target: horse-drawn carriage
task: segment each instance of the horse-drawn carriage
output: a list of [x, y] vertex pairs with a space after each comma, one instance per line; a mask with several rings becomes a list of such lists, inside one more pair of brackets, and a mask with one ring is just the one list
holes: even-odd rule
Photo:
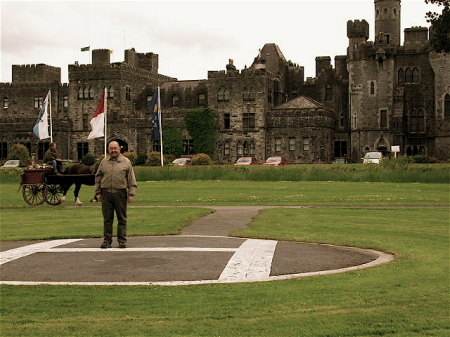
[[75, 183], [75, 188], [74, 192], [75, 198], [75, 202], [79, 205], [83, 205], [77, 196], [82, 184], [92, 186], [95, 184], [95, 170], [91, 167], [81, 164], [76, 164], [69, 168], [65, 174], [54, 174], [52, 168], [33, 168], [25, 169], [22, 175], [21, 185], [23, 198], [27, 204], [34, 206], [42, 205], [45, 202], [50, 205], [57, 205], [65, 200], [65, 196], [70, 187]]

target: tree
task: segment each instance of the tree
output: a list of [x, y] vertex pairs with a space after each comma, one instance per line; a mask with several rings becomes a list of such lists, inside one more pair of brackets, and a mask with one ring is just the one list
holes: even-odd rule
[[431, 11], [426, 13], [427, 22], [431, 23], [432, 27], [432, 33], [431, 44], [436, 52], [450, 52], [450, 0], [424, 0], [427, 4], [431, 3], [436, 5], [443, 6], [442, 15]]
[[20, 144], [17, 144], [13, 145], [9, 154], [8, 155], [7, 159], [10, 160], [10, 159], [15, 160], [20, 160], [21, 165], [28, 165], [30, 161], [30, 155], [28, 150], [24, 145]]

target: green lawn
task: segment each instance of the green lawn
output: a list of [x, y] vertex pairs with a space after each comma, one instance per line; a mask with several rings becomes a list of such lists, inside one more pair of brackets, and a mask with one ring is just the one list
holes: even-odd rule
[[[154, 286], [143, 287], [125, 286], [1, 286], [1, 336], [271, 336], [382, 336], [399, 337], [450, 336], [449, 309], [449, 208], [449, 189], [447, 184], [349, 183], [341, 182], [287, 182], [161, 181], [157, 182], [139, 182], [139, 189], [134, 206], [193, 206], [180, 208], [130, 208], [130, 233], [134, 235], [176, 233], [193, 219], [210, 211], [197, 206], [230, 205], [304, 205], [312, 208], [276, 208], [262, 210], [249, 227], [233, 234], [239, 236], [340, 244], [379, 249], [396, 255], [394, 262], [373, 268], [339, 274], [271, 282], [170, 287]], [[100, 208], [93, 207], [42, 206], [38, 207], [26, 206], [15, 184], [0, 184], [1, 240], [24, 239], [38, 239], [36, 232], [43, 237], [61, 237], [100, 236], [102, 230]], [[82, 197], [85, 202], [92, 196], [92, 187], [82, 187]]]

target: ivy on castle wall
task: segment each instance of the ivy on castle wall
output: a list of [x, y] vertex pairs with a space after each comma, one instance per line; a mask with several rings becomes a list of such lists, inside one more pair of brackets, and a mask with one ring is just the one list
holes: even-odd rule
[[182, 130], [178, 128], [168, 126], [163, 127], [163, 145], [165, 154], [173, 154], [176, 158], [180, 157], [183, 153], [183, 139]]
[[211, 157], [215, 156], [214, 155], [215, 131], [215, 120], [214, 111], [209, 108], [200, 108], [188, 110], [185, 116], [185, 122], [189, 133], [194, 140], [193, 144], [195, 153], [203, 153], [207, 154]]

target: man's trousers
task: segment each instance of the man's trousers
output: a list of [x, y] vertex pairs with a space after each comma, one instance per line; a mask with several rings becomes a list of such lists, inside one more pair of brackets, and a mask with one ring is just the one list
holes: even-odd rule
[[126, 243], [127, 241], [126, 235], [127, 217], [127, 201], [128, 197], [126, 188], [115, 193], [112, 193], [102, 190], [102, 210], [104, 221], [104, 242], [112, 243], [113, 232], [114, 212], [116, 213], [118, 221], [117, 230], [117, 238], [119, 243]]

